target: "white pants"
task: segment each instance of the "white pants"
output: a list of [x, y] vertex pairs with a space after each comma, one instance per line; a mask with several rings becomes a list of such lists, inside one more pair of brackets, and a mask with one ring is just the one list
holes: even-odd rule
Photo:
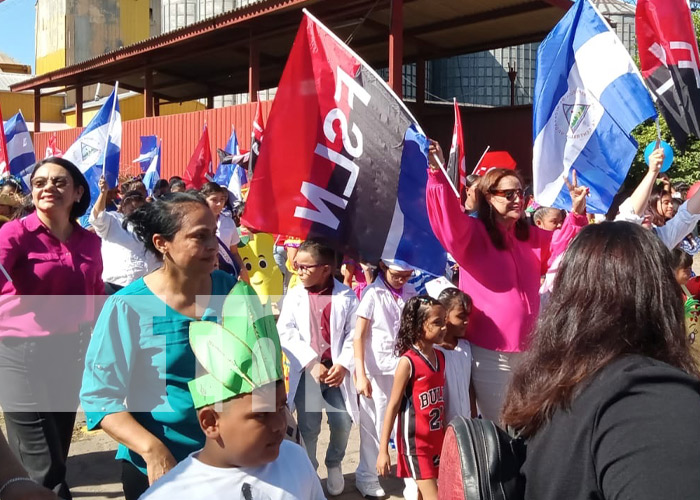
[[471, 348], [473, 357], [471, 378], [476, 396], [477, 405], [482, 417], [495, 422], [499, 422], [500, 416], [509, 382], [513, 373], [523, 353], [511, 353], [495, 351], [481, 348], [472, 344]]
[[368, 375], [372, 389], [372, 399], [359, 395], [360, 403], [359, 407], [360, 421], [360, 458], [356, 474], [356, 481], [368, 482], [378, 480], [376, 467], [379, 451], [379, 442], [386, 410], [391, 393], [394, 378], [394, 374], [383, 374], [375, 376]]

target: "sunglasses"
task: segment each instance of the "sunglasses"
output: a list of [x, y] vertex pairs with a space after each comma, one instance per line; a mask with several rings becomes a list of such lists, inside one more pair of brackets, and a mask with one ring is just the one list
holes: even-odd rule
[[54, 177], [48, 178], [38, 177], [31, 180], [31, 184], [32, 188], [37, 189], [41, 189], [46, 187], [50, 182], [54, 187], [58, 189], [62, 189], [67, 187], [69, 183], [68, 177]]
[[296, 262], [294, 262], [293, 265], [294, 270], [298, 272], [307, 272], [313, 269], [314, 268], [320, 267], [325, 265], [325, 264], [303, 265]]
[[503, 197], [508, 201], [512, 201], [516, 195], [521, 199], [523, 199], [524, 195], [523, 189], [514, 189], [500, 190], [492, 189], [488, 191], [494, 195], [498, 196]]

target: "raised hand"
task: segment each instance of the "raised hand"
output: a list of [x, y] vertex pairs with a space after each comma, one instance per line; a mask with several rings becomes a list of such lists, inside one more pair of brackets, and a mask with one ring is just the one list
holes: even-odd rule
[[572, 181], [565, 177], [565, 182], [572, 200], [572, 211], [575, 213], [581, 215], [586, 213], [586, 198], [590, 192], [588, 187], [578, 185], [577, 175], [576, 171], [572, 169], [571, 173]]
[[429, 167], [433, 170], [437, 170], [440, 168], [440, 164], [445, 165], [444, 156], [440, 144], [436, 141], [430, 139], [429, 142], [428, 159]]

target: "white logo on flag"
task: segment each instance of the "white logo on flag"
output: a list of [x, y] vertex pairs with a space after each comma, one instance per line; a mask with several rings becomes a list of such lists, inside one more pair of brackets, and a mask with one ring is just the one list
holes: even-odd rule
[[571, 90], [561, 98], [556, 108], [555, 115], [555, 127], [558, 133], [566, 136], [571, 139], [580, 139], [590, 136], [596, 128], [602, 113], [595, 113], [591, 111], [601, 108], [596, 99], [588, 92], [585, 89], [577, 88]]
[[81, 150], [82, 162], [86, 162], [93, 156], [101, 152], [99, 149], [90, 145], [85, 142], [81, 141]]

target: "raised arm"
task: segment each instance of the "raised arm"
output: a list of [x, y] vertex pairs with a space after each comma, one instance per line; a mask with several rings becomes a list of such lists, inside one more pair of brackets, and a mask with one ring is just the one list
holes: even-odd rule
[[432, 230], [446, 251], [450, 253], [459, 265], [463, 267], [468, 260], [468, 248], [477, 225], [481, 223], [463, 212], [459, 200], [455, 195], [443, 173], [438, 167], [435, 155], [444, 165], [444, 159], [439, 144], [432, 140], [429, 151], [429, 173], [426, 191], [427, 210]]
[[650, 156], [650, 161], [647, 173], [629, 198], [630, 207], [633, 211], [635, 215], [639, 216], [643, 214], [647, 207], [649, 198], [664, 160], [664, 154], [663, 149], [659, 148], [654, 151]]

